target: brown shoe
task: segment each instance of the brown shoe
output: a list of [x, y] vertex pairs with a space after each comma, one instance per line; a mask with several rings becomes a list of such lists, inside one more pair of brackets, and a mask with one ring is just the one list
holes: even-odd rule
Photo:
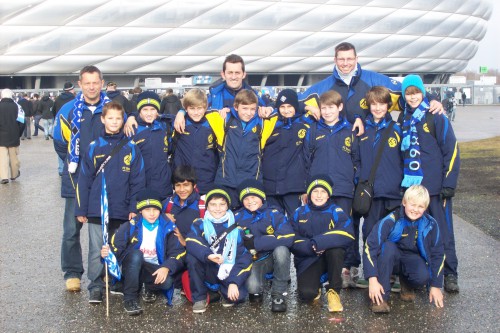
[[390, 311], [390, 306], [388, 302], [384, 301], [379, 305], [376, 304], [378, 303], [372, 303], [371, 308], [372, 312], [375, 313], [389, 313]]
[[409, 302], [414, 302], [415, 300], [415, 295], [414, 288], [410, 287], [408, 283], [405, 279], [400, 276], [400, 286], [401, 284], [400, 298], [402, 301]]
[[66, 290], [72, 292], [79, 292], [81, 291], [80, 280], [79, 278], [70, 278], [66, 280]]

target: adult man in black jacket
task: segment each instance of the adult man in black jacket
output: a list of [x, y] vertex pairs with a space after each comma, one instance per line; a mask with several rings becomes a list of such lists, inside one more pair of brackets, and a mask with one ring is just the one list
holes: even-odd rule
[[25, 114], [25, 127], [22, 135], [21, 140], [27, 139], [31, 140], [31, 122], [32, 118], [34, 115], [33, 105], [28, 99], [28, 94], [26, 93], [22, 93], [20, 99], [18, 103], [22, 108]]

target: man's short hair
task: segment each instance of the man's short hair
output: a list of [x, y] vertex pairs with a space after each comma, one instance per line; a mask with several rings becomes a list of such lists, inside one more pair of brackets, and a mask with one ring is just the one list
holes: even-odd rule
[[355, 48], [353, 44], [346, 42], [342, 42], [335, 47], [335, 57], [337, 57], [339, 51], [347, 51], [352, 50], [354, 51], [354, 55], [357, 56], [357, 53]]
[[102, 72], [95, 66], [93, 65], [89, 65], [84, 67], [83, 67], [79, 75], [79, 80], [83, 80], [82, 79], [83, 74], [88, 73], [96, 73], [96, 71], [99, 75], [100, 80], [104, 79], [103, 78]]
[[115, 82], [111, 81], [107, 83], [107, 87], [117, 87], [117, 84]]
[[224, 62], [223, 65], [223, 72], [225, 72], [227, 63], [241, 63], [242, 67], [242, 71], [245, 72], [245, 66], [243, 58], [240, 56], [235, 54], [231, 54], [226, 57]]

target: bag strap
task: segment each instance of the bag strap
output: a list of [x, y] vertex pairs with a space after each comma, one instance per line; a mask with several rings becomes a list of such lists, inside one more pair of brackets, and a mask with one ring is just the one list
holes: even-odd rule
[[130, 139], [129, 138], [125, 136], [113, 149], [110, 154], [107, 155], [105, 159], [101, 164], [95, 174], [96, 177], [102, 170], [103, 170], [105, 166], [109, 161], [122, 147], [128, 143]]
[[382, 153], [385, 146], [385, 142], [386, 142], [392, 130], [395, 123], [394, 121], [391, 121], [389, 125], [386, 129], [386, 130], [382, 136], [380, 146], [378, 147], [377, 154], [375, 158], [374, 163], [372, 166], [368, 182], [373, 185], [374, 180], [376, 172], [378, 165], [380, 162]]
[[238, 224], [236, 222], [230, 226], [216, 239], [214, 241], [209, 247], [213, 249], [216, 248], [225, 237], [236, 228], [238, 227]]

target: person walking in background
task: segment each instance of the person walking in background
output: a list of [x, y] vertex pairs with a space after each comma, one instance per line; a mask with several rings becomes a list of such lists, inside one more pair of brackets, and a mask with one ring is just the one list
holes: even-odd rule
[[41, 115], [41, 116], [44, 121], [43, 123], [44, 127], [45, 140], [49, 140], [49, 137], [52, 138], [53, 124], [54, 120], [54, 116], [52, 112], [52, 107], [54, 106], [54, 102], [50, 98], [49, 93], [46, 92], [43, 97], [38, 106], [38, 111]]
[[465, 104], [467, 96], [465, 92], [466, 91], [462, 91], [461, 100], [463, 107], [465, 107]]
[[[1, 91], [0, 110], [0, 184], [7, 184], [9, 181], [9, 174], [12, 181], [16, 179], [20, 176], [20, 162], [18, 158], [20, 141], [20, 137], [24, 129], [24, 115], [22, 115], [22, 109], [13, 99], [13, 92], [9, 89], [4, 89]], [[22, 121], [20, 121], [19, 116], [23, 116]]]
[[160, 109], [160, 114], [164, 114], [171, 115], [175, 116], [180, 109], [182, 109], [182, 105], [178, 97], [174, 94], [172, 89], [171, 88], [167, 88], [165, 97], [162, 99]]
[[28, 100], [28, 94], [26, 93], [22, 93], [18, 103], [22, 108], [25, 114], [25, 126], [21, 140], [27, 139], [31, 140], [31, 120], [33, 116], [33, 107], [32, 103]]
[[106, 95], [113, 101], [118, 103], [123, 106], [126, 114], [128, 115], [132, 113], [137, 111], [133, 103], [126, 98], [118, 89], [117, 91], [117, 84], [111, 81], [107, 83], [106, 90]]
[[34, 93], [32, 102], [33, 104], [33, 112], [34, 124], [35, 130], [33, 136], [38, 136], [38, 130], [44, 131], [44, 128], [39, 124], [41, 119], [42, 119], [42, 115], [40, 111], [39, 112], [40, 96], [39, 94], [35, 94]]

